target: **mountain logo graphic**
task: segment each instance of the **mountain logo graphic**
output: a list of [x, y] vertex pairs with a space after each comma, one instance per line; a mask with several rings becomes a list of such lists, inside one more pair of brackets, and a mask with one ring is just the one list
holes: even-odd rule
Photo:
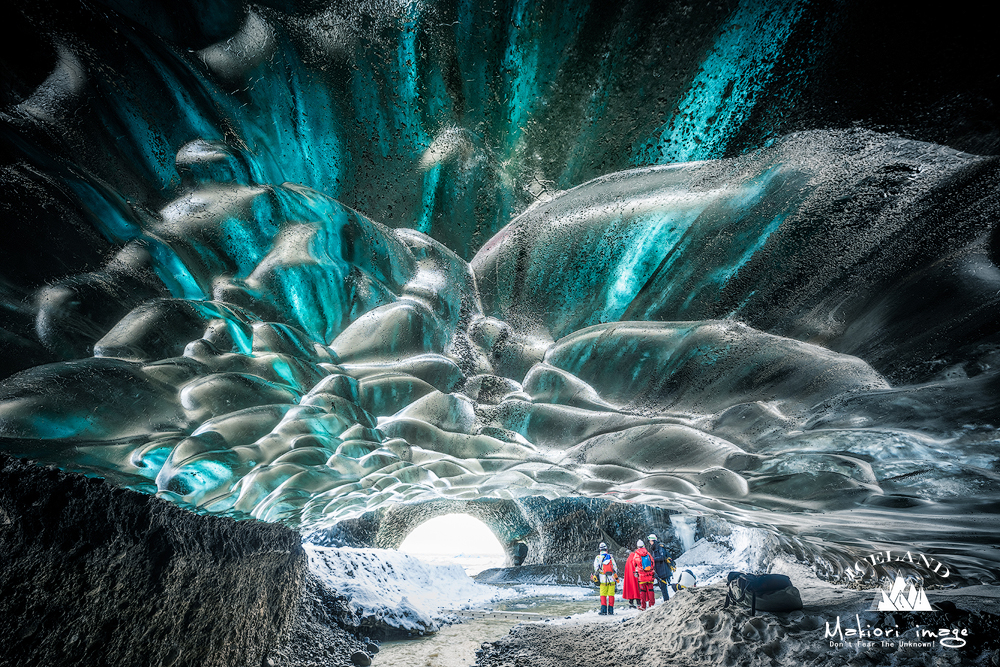
[[897, 575], [889, 591], [881, 591], [881, 599], [876, 598], [877, 611], [933, 611], [922, 586], [918, 587], [911, 582], [908, 586], [903, 578]]

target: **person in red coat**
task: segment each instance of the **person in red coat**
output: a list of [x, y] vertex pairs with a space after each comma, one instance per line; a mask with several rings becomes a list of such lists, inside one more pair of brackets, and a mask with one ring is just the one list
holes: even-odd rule
[[640, 611], [655, 605], [655, 599], [653, 589], [655, 578], [655, 561], [653, 557], [644, 547], [643, 543], [640, 539], [637, 543], [637, 549], [630, 555], [626, 565], [627, 572], [634, 572], [637, 583], [639, 605]]
[[[635, 607], [639, 599], [639, 595], [636, 560], [636, 552], [632, 552], [628, 557], [623, 572], [623, 590], [622, 597], [628, 601], [631, 607]], [[642, 546], [642, 542], [638, 541], [638, 546]]]

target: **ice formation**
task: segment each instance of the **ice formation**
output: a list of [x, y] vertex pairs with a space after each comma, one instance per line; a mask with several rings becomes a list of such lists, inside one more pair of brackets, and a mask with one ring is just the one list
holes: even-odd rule
[[356, 615], [359, 627], [377, 627], [382, 633], [419, 634], [436, 631], [452, 612], [486, 604], [515, 595], [515, 591], [477, 583], [458, 565], [433, 565], [394, 550], [341, 548], [337, 549], [308, 546], [309, 569], [340, 594], [349, 598], [349, 611]]
[[[5, 106], [2, 129], [11, 154], [3, 181], [65, 253], [55, 274], [14, 256], [4, 283], [8, 377], [0, 383], [0, 448], [9, 453], [100, 476], [203, 512], [282, 522], [306, 532], [394, 503], [436, 499], [606, 497], [719, 516], [815, 542], [867, 549], [885, 542], [939, 553], [970, 578], [996, 578], [998, 373], [997, 162], [941, 146], [858, 129], [800, 132], [777, 138], [750, 121], [796, 106], [796, 81], [828, 42], [800, 37], [815, 16], [803, 3], [744, 3], [725, 9], [663, 10], [662, 22], [624, 17], [615, 29], [642, 42], [608, 37], [607, 50], [589, 48], [602, 14], [587, 3], [521, 5], [509, 22], [489, 19], [489, 9], [441, 2], [282, 11], [233, 5], [189, 23], [123, 6], [101, 16], [85, 7], [35, 19], [67, 36], [49, 49], [52, 71]], [[662, 67], [643, 59], [685, 34], [691, 76], [665, 76], [654, 94], [622, 83], [645, 67], [659, 81]], [[613, 119], [623, 108], [643, 110], [641, 129]], [[586, 94], [573, 84], [583, 76], [600, 82]]]
[[[767, 523], [810, 524], [877, 511], [887, 528], [976, 504], [995, 483], [990, 454], [998, 399], [989, 389], [993, 373], [950, 379], [921, 367], [927, 356], [953, 355], [955, 338], [976, 346], [978, 324], [959, 317], [927, 336], [922, 323], [900, 318], [874, 330], [863, 323], [906, 305], [915, 284], [948, 281], [956, 269], [978, 275], [955, 293], [957, 299], [995, 303], [998, 275], [983, 266], [988, 221], [971, 216], [954, 221], [929, 258], [906, 256], [910, 235], [935, 235], [937, 216], [924, 223], [909, 211], [983, 160], [883, 136], [816, 133], [792, 137], [744, 158], [623, 172], [580, 186], [524, 213], [467, 262], [419, 231], [389, 229], [303, 186], [259, 184], [231, 176], [252, 159], [222, 145], [197, 142], [180, 150], [178, 169], [190, 179], [190, 189], [135, 232], [122, 254], [139, 255], [175, 294], [143, 301], [94, 343], [94, 357], [31, 368], [3, 382], [0, 427], [9, 451], [101, 474], [203, 511], [247, 515], [311, 530], [389, 503], [430, 499], [611, 494], [623, 500], [713, 510]], [[886, 218], [862, 236], [851, 230], [857, 213], [840, 213], [843, 197], [879, 177], [889, 179], [898, 193], [874, 212]], [[39, 320], [57, 328], [66, 302], [55, 296], [40, 306]], [[824, 237], [823, 253], [795, 252], [808, 237]], [[988, 365], [990, 351], [951, 363]], [[893, 386], [887, 378], [918, 375], [920, 382]]]

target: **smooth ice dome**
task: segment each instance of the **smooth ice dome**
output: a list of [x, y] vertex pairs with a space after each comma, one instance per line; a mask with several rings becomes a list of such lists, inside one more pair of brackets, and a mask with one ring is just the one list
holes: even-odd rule
[[[222, 145], [197, 142], [180, 151], [178, 169], [205, 175], [151, 220], [136, 221], [128, 247], [144, 248], [149, 272], [178, 280], [158, 287], [173, 294], [137, 304], [93, 344], [94, 357], [35, 367], [10, 377], [0, 387], [0, 435], [12, 453], [95, 473], [201, 511], [282, 522], [308, 532], [392, 503], [437, 499], [601, 496], [695, 511], [723, 511], [750, 524], [792, 526], [801, 535], [816, 531], [846, 543], [878, 535], [845, 517], [878, 513], [878, 531], [903, 533], [937, 515], [970, 510], [993, 496], [990, 424], [998, 421], [992, 371], [948, 375], [926, 361], [946, 357], [952, 368], [987, 363], [980, 324], [964, 317], [937, 319], [931, 336], [923, 320], [887, 317], [890, 312], [939, 309], [924, 299], [929, 285], [946, 285], [957, 301], [996, 303], [1000, 272], [985, 269], [988, 216], [964, 215], [948, 220], [950, 236], [938, 239], [939, 217], [922, 218], [915, 210], [996, 168], [982, 159], [881, 135], [824, 133], [796, 135], [743, 158], [620, 172], [564, 192], [514, 219], [468, 263], [423, 233], [388, 228], [304, 186], [221, 181], [220, 161], [253, 166], [253, 159]], [[895, 184], [892, 199], [849, 210], [841, 202], [880, 178]], [[992, 527], [970, 514], [949, 539], [975, 541]], [[56, 328], [65, 302], [53, 298], [39, 316]], [[857, 235], [858, 216], [880, 223]], [[822, 239], [822, 254], [801, 239]], [[956, 273], [973, 273], [977, 279], [958, 283]]]
[[[11, 222], [1, 283], [0, 450], [158, 496], [201, 513], [281, 522], [305, 534], [407, 502], [611, 499], [767, 529], [787, 551], [823, 557], [832, 572], [883, 543], [944, 555], [960, 578], [997, 580], [1000, 285], [1000, 175], [990, 142], [993, 102], [928, 78], [929, 93], [973, 107], [958, 120], [917, 108], [891, 101], [893, 88], [840, 54], [864, 42], [866, 55], [880, 52], [842, 11], [794, 2], [611, 6], [576, 1], [495, 7], [480, 3], [174, 3], [168, 11], [122, 2], [19, 8], [10, 25], [33, 40], [32, 58], [17, 60], [0, 91], [0, 208]], [[836, 83], [845, 69], [863, 94]], [[859, 2], [850, 11], [883, 16]]]

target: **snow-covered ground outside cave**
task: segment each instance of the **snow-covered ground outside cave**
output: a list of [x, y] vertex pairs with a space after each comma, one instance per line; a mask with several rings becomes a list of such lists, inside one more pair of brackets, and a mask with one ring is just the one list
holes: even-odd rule
[[[536, 584], [497, 586], [475, 582], [460, 565], [431, 564], [393, 550], [306, 546], [311, 569], [340, 594], [350, 598], [349, 605], [362, 616], [378, 618], [384, 625], [422, 638], [385, 642], [373, 664], [437, 667], [467, 667], [477, 661], [476, 651], [482, 643], [504, 648], [482, 658], [487, 666], [515, 663], [518, 655], [533, 667], [546, 667], [546, 656], [517, 654], [516, 647], [539, 645], [538, 634], [551, 627], [553, 647], [564, 641], [568, 652], [560, 658], [567, 665], [577, 664], [569, 649], [605, 624], [622, 624], [609, 646], [628, 653], [633, 643], [672, 648], [669, 657], [694, 666], [711, 655], [741, 664], [766, 665], [803, 664], [828, 665], [878, 664], [895, 665], [966, 664], [995, 665], [997, 660], [972, 663], [934, 643], [933, 649], [901, 648], [877, 661], [856, 646], [831, 647], [824, 623], [839, 617], [853, 621], [855, 613], [868, 609], [877, 592], [851, 590], [819, 580], [808, 566], [779, 558], [765, 564], [765, 540], [759, 530], [738, 528], [724, 541], [700, 540], [677, 559], [678, 570], [691, 570], [698, 579], [698, 591], [683, 591], [665, 605], [658, 599], [654, 611], [641, 614], [619, 599], [614, 617], [599, 616], [596, 589]], [[786, 573], [802, 592], [807, 609], [780, 617], [763, 614], [751, 619], [747, 613], [722, 613], [725, 575], [731, 571], [766, 571]], [[932, 601], [955, 600], [961, 607], [996, 612], [1000, 598], [997, 587], [975, 586], [966, 594], [952, 590], [931, 594]], [[667, 628], [683, 637], [663, 636], [653, 642], [637, 641], [634, 633], [667, 632]], [[675, 620], [690, 617], [698, 621], [691, 629]], [[720, 621], [713, 627], [703, 626], [706, 618]], [[499, 618], [499, 613], [515, 611], [514, 618]], [[497, 612], [487, 618], [469, 612]]]
[[[437, 631], [441, 625], [456, 621], [455, 612], [465, 610], [491, 610], [500, 602], [510, 603], [519, 598], [542, 599], [551, 597], [575, 600], [593, 599], [593, 610], [549, 620], [557, 623], [596, 619], [599, 602], [596, 597], [596, 589], [546, 584], [523, 584], [500, 586], [475, 582], [460, 564], [431, 563], [394, 550], [354, 548], [330, 548], [306, 544], [310, 569], [340, 594], [350, 598], [350, 607], [361, 616], [378, 618], [387, 626], [408, 633], [418, 634]], [[757, 531], [737, 528], [726, 543], [700, 540], [677, 560], [679, 570], [690, 569], [701, 585], [723, 581], [730, 570], [757, 570], [761, 544]], [[618, 612], [628, 614], [627, 606], [619, 600]]]
[[421, 634], [438, 630], [441, 624], [448, 621], [448, 611], [486, 607], [491, 603], [517, 596], [515, 591], [475, 582], [459, 564], [445, 565], [427, 563], [407, 554], [385, 549], [333, 548], [306, 545], [310, 569], [340, 594], [350, 598], [349, 606], [361, 617], [373, 617], [381, 620], [382, 624], [405, 633]]

